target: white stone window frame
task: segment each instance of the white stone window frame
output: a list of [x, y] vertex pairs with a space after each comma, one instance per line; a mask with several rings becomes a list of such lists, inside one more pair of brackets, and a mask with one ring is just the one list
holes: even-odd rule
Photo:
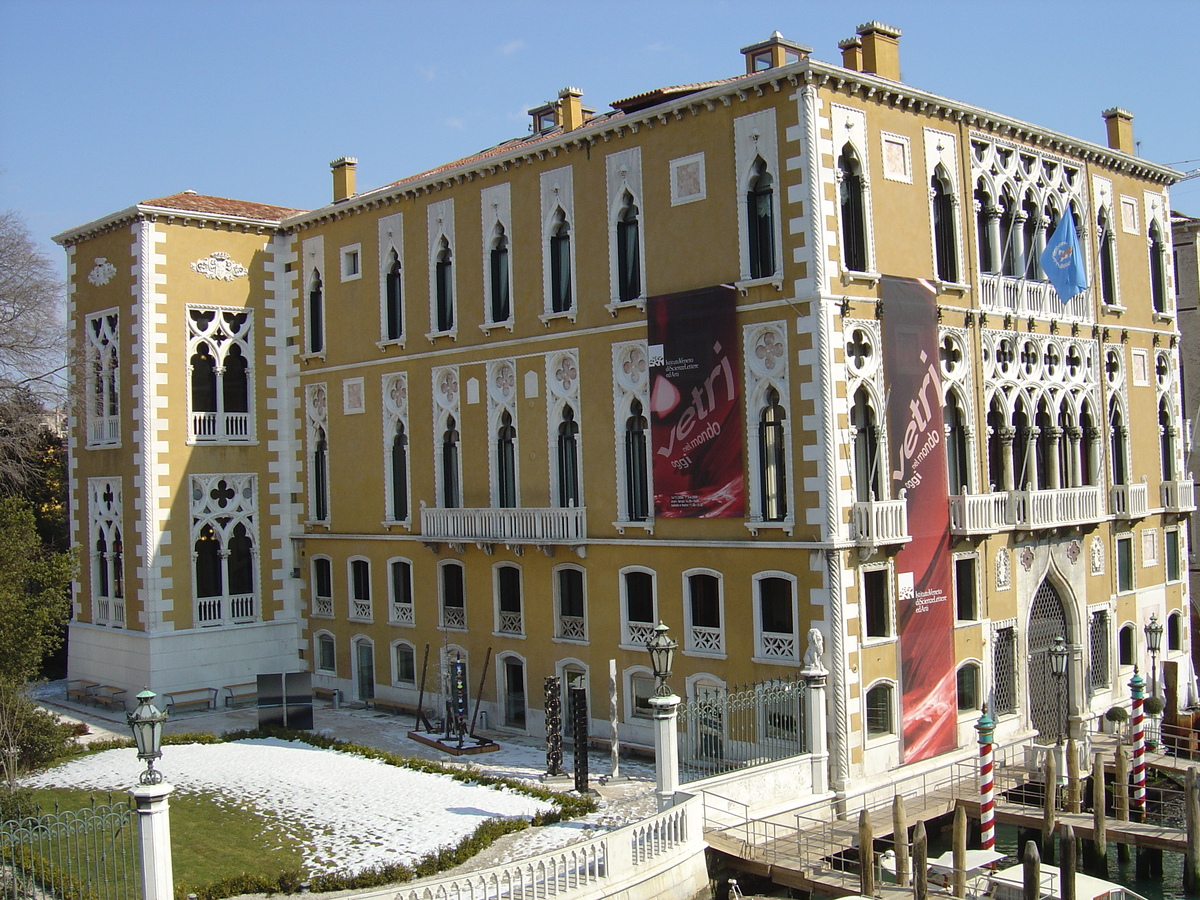
[[618, 572], [621, 631], [620, 649], [646, 651], [646, 642], [637, 640], [638, 635], [631, 635], [631, 625], [628, 615], [627, 574], [638, 572], [649, 575], [651, 580], [652, 620], [648, 623], [638, 621], [637, 626], [650, 625], [648, 631], [652, 630], [659, 617], [659, 603], [658, 574], [656, 570], [642, 565], [622, 566]]
[[[700, 201], [707, 199], [705, 159], [705, 152], [699, 152], [669, 160], [669, 172], [671, 196], [671, 206], [677, 206]], [[683, 194], [679, 188], [679, 179], [680, 173], [685, 167], [696, 166], [698, 174], [698, 190], [693, 193]]]
[[[85, 327], [87, 370], [85, 377], [87, 384], [87, 427], [85, 445], [88, 449], [121, 447], [121, 401], [120, 312], [114, 307], [87, 316]], [[115, 405], [116, 413], [98, 413], [97, 407], [106, 411]]]
[[[438, 617], [437, 630], [441, 631], [466, 632], [468, 628], [468, 602], [466, 580], [466, 567], [460, 559], [442, 559], [437, 564], [437, 579]], [[445, 578], [443, 570], [452, 566], [458, 568], [462, 574], [463, 603], [462, 608], [463, 625], [446, 625]]]
[[520, 508], [521, 454], [520, 450], [521, 432], [518, 420], [519, 405], [517, 401], [517, 364], [514, 358], [487, 361], [486, 368], [488, 432], [488, 455], [489, 489], [492, 507], [500, 508], [500, 473], [498, 459], [498, 447], [499, 431], [504, 413], [508, 413], [516, 435], [513, 448], [514, 470], [515, 508]]
[[[739, 235], [739, 259], [740, 275], [735, 287], [744, 294], [752, 287], [769, 284], [782, 291], [784, 278], [783, 217], [782, 201], [784, 186], [779, 160], [775, 109], [771, 107], [748, 115], [734, 118], [734, 127], [737, 219]], [[774, 271], [772, 275], [756, 278], [751, 278], [747, 199], [750, 184], [755, 176], [755, 161], [761, 157], [772, 180]]]
[[[834, 204], [838, 225], [836, 234], [842, 283], [847, 284], [857, 281], [873, 284], [882, 276], [877, 273], [873, 223], [871, 177], [865, 111], [836, 104], [831, 104], [831, 116], [834, 150], [834, 177], [838, 192], [838, 198]], [[845, 264], [844, 229], [840, 199], [842, 173], [838, 163], [842, 150], [848, 144], [853, 148], [859, 166], [862, 181], [863, 235], [866, 263], [866, 268], [862, 270], [851, 270]]]
[[[684, 655], [708, 658], [723, 659], [727, 658], [726, 636], [727, 628], [725, 602], [725, 581], [723, 573], [718, 570], [707, 567], [692, 567], [682, 573], [681, 578], [684, 613], [684, 640], [682, 650]], [[691, 576], [706, 575], [716, 579], [718, 596], [718, 614], [717, 639], [719, 645], [717, 649], [703, 649], [697, 646], [691, 598]]]
[[[360, 554], [354, 554], [347, 558], [345, 568], [347, 591], [347, 620], [368, 623], [374, 621], [374, 602], [373, 575], [370, 557]], [[355, 595], [355, 562], [366, 564], [366, 581], [367, 595], [364, 599]], [[356, 604], [362, 604], [367, 608], [365, 613], [356, 609]]]
[[[1188, 581], [1188, 556], [1186, 543], [1187, 529], [1178, 525], [1164, 528], [1163, 552], [1164, 582], [1168, 584], [1182, 583]], [[1175, 544], [1178, 563], [1178, 577], [1174, 579], [1169, 579], [1169, 572], [1167, 566], [1166, 551], [1168, 545], [1172, 540]]]
[[[587, 569], [579, 564], [566, 563], [553, 567], [552, 572], [552, 624], [554, 636], [552, 640], [557, 643], [564, 643], [576, 645], [581, 645], [590, 643], [589, 632], [588, 599]], [[582, 638], [563, 637], [561, 625], [562, 616], [561, 607], [561, 585], [559, 573], [565, 570], [575, 571], [581, 574], [583, 610]]]
[[[319, 630], [313, 634], [313, 668], [315, 674], [332, 676], [336, 676], [337, 653], [336, 646], [336, 637], [329, 630]], [[333, 649], [333, 668], [325, 668], [321, 666], [323, 661], [321, 650], [323, 639], [328, 639]]]
[[647, 681], [650, 685], [650, 696], [654, 696], [655, 682], [653, 671], [649, 666], [636, 665], [626, 668], [622, 673], [622, 678], [624, 689], [624, 722], [637, 725], [649, 729], [652, 718], [652, 710], [648, 709], [644, 711], [639, 710], [636, 703], [635, 681]]
[[342, 283], [361, 280], [363, 273], [362, 243], [355, 243], [341, 247], [339, 252], [340, 264], [340, 279]]
[[[879, 134], [883, 175], [886, 180], [909, 184], [913, 183], [913, 173], [911, 149], [911, 141], [909, 137], [881, 130]], [[903, 168], [901, 172], [889, 167], [889, 158], [886, 147], [890, 143], [896, 145], [901, 149]]]
[[[192, 558], [191, 573], [194, 621], [198, 627], [203, 620], [200, 605], [220, 600], [222, 611], [219, 621], [206, 620], [213, 626], [242, 625], [262, 621], [262, 600], [265, 594], [261, 568], [262, 548], [257, 526], [258, 513], [257, 500], [258, 477], [256, 473], [208, 473], [189, 475], [188, 495], [190, 519], [189, 546]], [[236, 595], [230, 592], [230, 573], [227, 561], [230, 551], [230, 541], [238, 525], [243, 525], [250, 542], [253, 609], [253, 616], [239, 616], [234, 613]], [[205, 526], [211, 526], [219, 544], [223, 593], [218, 597], [200, 597], [195, 546]], [[234, 495], [223, 503], [214, 501], [210, 493], [223, 480]]]
[[[1113, 562], [1113, 587], [1115, 595], [1135, 595], [1138, 590], [1138, 584], [1137, 571], [1139, 567], [1137, 562], [1139, 549], [1134, 539], [1136, 534], [1131, 530], [1115, 532], [1112, 534], [1113, 546], [1112, 556]], [[1121, 542], [1125, 540], [1129, 541], [1130, 548], [1129, 559], [1130, 570], [1129, 574], [1130, 586], [1129, 591], [1121, 590], [1121, 560], [1119, 550]]]
[[1122, 194], [1119, 198], [1119, 204], [1121, 220], [1121, 226], [1124, 233], [1137, 235], [1141, 235], [1139, 209], [1136, 197]]
[[[983, 563], [979, 549], [969, 551], [957, 551], [952, 553], [952, 573], [953, 597], [956, 627], [978, 625], [985, 617], [982, 603]], [[958, 572], [957, 563], [962, 560], [971, 560], [974, 564], [973, 607], [976, 616], [971, 619], [962, 619], [958, 617]]]
[[[186, 355], [186, 394], [188, 434], [187, 444], [252, 444], [256, 442], [256, 373], [254, 353], [254, 310], [244, 307], [229, 307], [200, 304], [187, 304], [185, 308], [185, 327], [187, 332]], [[219, 411], [213, 413], [197, 413], [193, 409], [192, 357], [200, 343], [207, 344], [215, 362], [215, 396]], [[247, 410], [245, 414], [224, 412], [224, 363], [234, 346], [239, 347], [246, 362]], [[200, 330], [192, 317], [193, 312], [214, 312], [213, 320], [207, 328]], [[247, 317], [241, 332], [234, 334], [227, 326], [227, 316], [243, 316]], [[206, 428], [198, 427], [201, 421], [200, 416], [213, 416], [212, 434], [205, 434]], [[244, 434], [236, 433], [242, 430], [229, 425], [238, 421], [233, 417], [245, 415]]]
[[[482, 230], [482, 259], [484, 316], [480, 328], [486, 336], [494, 329], [503, 328], [512, 333], [515, 325], [516, 313], [514, 286], [514, 247], [511, 208], [511, 185], [506, 183], [486, 187], [480, 194]], [[500, 322], [492, 318], [493, 300], [492, 296], [491, 257], [497, 226], [502, 227], [508, 242], [508, 266], [509, 318]]]
[[[543, 280], [543, 312], [538, 318], [547, 328], [554, 319], [565, 319], [575, 323], [580, 303], [577, 260], [579, 243], [574, 206], [573, 167], [568, 165], [545, 172], [540, 175], [542, 272]], [[570, 234], [570, 281], [571, 301], [569, 309], [561, 311], [553, 311], [553, 291], [551, 241], [560, 211]]]
[[[529, 731], [531, 723], [530, 689], [531, 683], [529, 663], [527, 657], [514, 649], [500, 651], [496, 656], [494, 664], [497, 689], [497, 721], [492, 723], [493, 727], [512, 733], [524, 733]], [[520, 664], [523, 672], [523, 683], [524, 711], [522, 716], [525, 725], [508, 725], [505, 720], [508, 695], [506, 668], [509, 661], [515, 661]]]
[[[790, 400], [790, 364], [787, 322], [780, 320], [743, 326], [743, 360], [745, 392], [746, 446], [751, 507], [744, 526], [756, 537], [760, 531], [778, 529], [791, 536], [795, 527], [796, 472], [793, 464], [793, 433], [795, 426]], [[762, 517], [762, 461], [760, 453], [761, 415], [766, 406], [766, 397], [771, 389], [776, 391], [785, 416], [784, 439], [784, 456], [789, 470], [785, 473], [787, 512], [782, 520], [767, 520]]]
[[[394, 556], [387, 559], [385, 571], [387, 583], [388, 625], [403, 627], [415, 627], [415, 587], [413, 581], [414, 566], [411, 558], [402, 556]], [[395, 584], [393, 569], [396, 563], [402, 563], [408, 565], [409, 591], [409, 603], [404, 603], [396, 599]], [[401, 612], [399, 607], [409, 607]]]
[[[926, 127], [923, 131], [926, 170], [925, 183], [928, 190], [928, 221], [930, 229], [930, 271], [934, 276], [932, 280], [939, 290], [963, 293], [971, 288], [965, 280], [969, 268], [964, 253], [962, 188], [959, 169], [961, 164], [957, 150], [957, 137], [950, 133]], [[945, 172], [950, 188], [953, 213], [953, 233], [957, 265], [957, 281], [945, 282], [937, 278], [938, 264], [936, 248], [935, 217], [932, 186], [932, 180], [939, 169]]]
[[[902, 730], [900, 703], [900, 691], [898, 682], [894, 678], [882, 677], [863, 685], [860, 702], [861, 706], [862, 735], [864, 746], [872, 748], [899, 742]], [[889, 691], [890, 705], [890, 719], [891, 731], [875, 735], [870, 734], [868, 715], [868, 698], [871, 693], [880, 687], [887, 687]]]
[[[411, 473], [412, 469], [412, 444], [409, 423], [407, 372], [386, 373], [381, 379], [383, 403], [381, 404], [382, 416], [384, 495], [385, 508], [382, 524], [388, 529], [395, 524], [411, 529], [413, 516], [412, 511]], [[402, 427], [408, 443], [405, 471], [405, 491], [408, 498], [407, 517], [402, 520], [394, 520], [391, 514], [394, 504], [395, 485], [393, 481], [391, 460], [392, 446], [398, 425]]]
[[[618, 461], [616, 476], [616, 501], [620, 519], [612, 524], [621, 535], [627, 528], [642, 529], [653, 535], [655, 520], [653, 480], [653, 451], [650, 433], [649, 394], [649, 365], [647, 342], [643, 339], [612, 344], [614, 421], [614, 458]], [[634, 399], [640, 403], [647, 423], [645, 467], [647, 475], [647, 518], [643, 521], [628, 521], [629, 499], [627, 487], [629, 479], [626, 468], [625, 445], [625, 425], [631, 414], [631, 406]]]
[[[447, 199], [429, 204], [427, 213], [429, 292], [429, 317], [430, 329], [426, 336], [431, 344], [439, 337], [448, 337], [456, 341], [460, 323], [459, 294], [457, 287], [459, 263], [455, 237], [454, 199]], [[442, 248], [443, 240], [451, 256], [449, 291], [453, 322], [449, 330], [438, 330], [437, 308], [438, 304], [437, 289], [437, 258]]]
[[[799, 664], [802, 658], [800, 647], [799, 630], [798, 578], [794, 574], [778, 570], [764, 570], [753, 574], [751, 579], [752, 587], [751, 593], [753, 612], [754, 642], [754, 653], [751, 662], [769, 665], [780, 665], [792, 667]], [[764, 656], [764, 635], [761, 604], [760, 582], [769, 578], [778, 578], [790, 583], [792, 628], [793, 653], [788, 657]]]
[[453, 417], [460, 435], [459, 450], [457, 457], [458, 470], [454, 475], [459, 486], [459, 503], [462, 503], [462, 420], [460, 408], [461, 395], [458, 366], [437, 367], [432, 371], [433, 394], [433, 432], [432, 436], [436, 498], [435, 508], [442, 508], [446, 480], [442, 450], [442, 442], [449, 418]]
[[[979, 705], [986, 700], [987, 695], [984, 689], [984, 665], [983, 660], [977, 657], [967, 657], [958, 661], [955, 668], [956, 682], [956, 707], [960, 723], [969, 721], [973, 723], [979, 719]], [[957, 708], [957, 683], [958, 673], [968, 666], [976, 669], [976, 687], [978, 703], [971, 708]]]
[[[380, 336], [377, 346], [381, 351], [392, 346], [405, 349], [407, 331], [405, 319], [407, 293], [404, 282], [406, 269], [404, 259], [403, 213], [396, 213], [380, 218], [378, 225], [378, 245]], [[387, 296], [387, 282], [393, 256], [393, 252], [400, 265], [401, 292], [400, 303], [400, 335], [396, 338], [389, 338], [387, 328], [388, 305]]]
[[[527, 606], [525, 584], [525, 572], [519, 561], [506, 560], [494, 563], [491, 569], [493, 621], [493, 637], [520, 640], [524, 640], [527, 635]], [[500, 573], [502, 569], [514, 569], [517, 573], [517, 580], [520, 604], [520, 610], [518, 614], [519, 630], [502, 630], [503, 618], [507, 614], [502, 612], [500, 604], [501, 596]]]
[[[389, 646], [389, 657], [391, 673], [391, 682], [393, 687], [403, 690], [417, 690], [421, 674], [417, 671], [416, 654], [417, 656], [416, 646], [412, 641], [402, 638], [392, 640]], [[414, 680], [410, 682], [402, 680], [399, 676], [399, 667], [397, 663], [397, 649], [403, 646], [413, 653], [414, 669]]]
[[[301, 254], [301, 282], [304, 331], [304, 351], [301, 355], [301, 359], [325, 359], [329, 343], [328, 298], [328, 284], [324, 254], [324, 236], [319, 234], [303, 240]], [[312, 348], [313, 330], [311, 318], [311, 304], [310, 297], [315, 278], [319, 278], [322, 286], [321, 346], [318, 350]]]
[[[605, 308], [615, 315], [616, 309], [627, 306], [635, 306], [640, 310], [644, 310], [647, 293], [645, 238], [645, 205], [642, 189], [642, 168], [640, 146], [627, 149], [606, 156], [606, 180], [608, 211], [609, 267], [610, 301]], [[625, 207], [621, 202], [627, 192], [631, 196], [633, 204], [638, 209], [638, 246], [640, 277], [640, 292], [636, 298], [624, 301], [620, 300], [619, 255], [618, 225], [620, 216]]]
[[1157, 322], [1173, 321], [1175, 317], [1175, 299], [1172, 230], [1170, 226], [1170, 214], [1162, 192], [1144, 191], [1143, 198], [1146, 226], [1145, 236], [1147, 249], [1146, 256], [1146, 270], [1148, 279], [1153, 279], [1153, 271], [1154, 261], [1150, 253], [1150, 234], [1152, 225], [1156, 225], [1163, 245], [1162, 268], [1161, 276], [1163, 287], [1163, 308], [1162, 312], [1152, 310], [1153, 320]]
[[583, 462], [585, 433], [580, 394], [580, 364], [578, 350], [571, 348], [546, 355], [546, 379], [548, 458], [550, 464], [549, 483], [551, 506], [555, 506], [560, 493], [558, 455], [558, 435], [564, 412], [568, 406], [573, 410], [577, 431], [575, 446], [579, 496], [575, 498], [575, 507], [563, 507], [580, 509], [586, 506]]
[[[315, 618], [330, 619], [334, 618], [334, 596], [333, 561], [332, 557], [326, 554], [317, 554], [310, 557], [309, 563], [311, 591], [310, 616]], [[328, 565], [329, 583], [329, 595], [318, 594], [317, 566], [320, 561]], [[327, 609], [319, 609], [320, 606]]]
[[[874, 563], [865, 563], [859, 566], [856, 578], [858, 590], [858, 612], [860, 624], [860, 642], [863, 647], [871, 647], [896, 642], [899, 638], [897, 619], [898, 586], [893, 560]], [[866, 574], [881, 571], [886, 573], [884, 581], [886, 611], [886, 621], [887, 635], [868, 635], [866, 631], [867, 613]]]
[[1141, 568], [1157, 567], [1160, 562], [1158, 528], [1144, 528], [1140, 533], [1140, 546]]
[[308, 510], [314, 514], [317, 509], [318, 484], [315, 474], [312, 470], [320, 434], [324, 434], [326, 448], [324, 482], [324, 493], [326, 509], [326, 518], [320, 519], [311, 516], [305, 523], [310, 525], [317, 524], [328, 526], [332, 517], [332, 508], [330, 492], [330, 438], [328, 416], [328, 386], [324, 382], [305, 385], [306, 430], [307, 446], [306, 461], [308, 492]]
[[[92, 624], [122, 628], [126, 626], [125, 580], [124, 574], [128, 569], [124, 537], [122, 495], [122, 479], [118, 477], [89, 478], [87, 483], [89, 534], [88, 549]], [[123, 587], [119, 595], [116, 589], [116, 566], [113, 559], [118, 555], [121, 559], [121, 582]], [[103, 594], [99, 588], [102, 568], [108, 583], [108, 592]], [[106, 552], [102, 557], [96, 548], [101, 536], [105, 540]], [[119, 555], [115, 548], [119, 542], [122, 550]]]
[[1149, 386], [1151, 369], [1149, 351], [1145, 348], [1131, 348], [1130, 353], [1131, 358], [1130, 369], [1131, 383], [1136, 387]]
[[1018, 620], [1014, 617], [1005, 619], [991, 621], [987, 636], [988, 658], [984, 671], [985, 677], [984, 696], [989, 698], [989, 706], [995, 707], [994, 698], [995, 685], [999, 682], [995, 668], [995, 649], [999, 633], [1011, 629], [1013, 636], [1013, 655], [1012, 686], [1014, 709], [1001, 711], [997, 709], [995, 713], [998, 718], [1001, 716], [1013, 718], [1022, 715], [1022, 699], [1024, 688], [1024, 680], [1021, 673], [1022, 647], [1023, 635], [1018, 625]]
[[342, 379], [343, 415], [357, 415], [366, 413], [366, 404], [364, 378], [360, 376]]
[[1102, 287], [1099, 283], [1102, 271], [1102, 233], [1099, 226], [1101, 214], [1105, 215], [1112, 235], [1113, 247], [1112, 257], [1114, 302], [1106, 305], [1109, 310], [1124, 310], [1121, 300], [1120, 277], [1120, 255], [1117, 249], [1116, 233], [1119, 227], [1118, 218], [1120, 210], [1114, 197], [1112, 180], [1093, 174], [1092, 181], [1092, 202], [1096, 227], [1095, 260], [1094, 265], [1090, 267], [1090, 272], [1096, 273], [1097, 285], [1096, 295], [1103, 305]]

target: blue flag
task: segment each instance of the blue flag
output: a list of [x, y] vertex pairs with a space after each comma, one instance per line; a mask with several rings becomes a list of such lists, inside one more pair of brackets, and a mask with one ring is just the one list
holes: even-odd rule
[[1087, 279], [1072, 217], [1068, 211], [1062, 217], [1040, 257], [1040, 265], [1064, 304], [1088, 287]]

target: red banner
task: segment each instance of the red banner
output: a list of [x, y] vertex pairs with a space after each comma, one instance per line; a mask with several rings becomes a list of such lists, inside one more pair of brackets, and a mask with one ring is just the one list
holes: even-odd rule
[[957, 745], [957, 713], [953, 586], [950, 547], [950, 525], [935, 291], [924, 281], [884, 276], [882, 287], [885, 376], [889, 387], [888, 409], [889, 441], [894, 461], [892, 473], [893, 497], [905, 490], [910, 541], [896, 554], [897, 618], [900, 646], [903, 725], [902, 759], [905, 764], [954, 750]]
[[741, 517], [745, 515], [738, 340], [735, 308], [736, 292], [731, 286], [718, 286], [697, 291], [652, 297], [647, 302], [649, 357], [651, 373], [650, 413], [656, 517]]

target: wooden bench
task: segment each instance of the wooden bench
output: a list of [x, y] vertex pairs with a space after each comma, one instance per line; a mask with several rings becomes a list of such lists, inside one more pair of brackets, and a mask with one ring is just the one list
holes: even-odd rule
[[100, 685], [96, 682], [82, 679], [68, 680], [65, 693], [67, 699], [86, 704], [90, 701], [90, 695], [92, 691]]
[[225, 698], [225, 707], [230, 708], [236, 708], [241, 705], [248, 705], [257, 703], [257, 681], [224, 686]]
[[166, 711], [172, 714], [182, 708], [192, 708], [215, 709], [218, 689], [211, 687], [193, 689], [173, 692], [165, 695], [167, 703]]
[[[372, 698], [365, 701], [364, 705], [369, 709], [385, 712], [389, 712], [395, 715], [406, 715], [416, 718], [418, 711], [417, 705], [410, 703], [405, 703], [400, 701], [380, 698]], [[433, 709], [425, 709], [426, 716], [432, 719]]]
[[315, 699], [320, 699], [332, 703], [334, 708], [339, 708], [342, 700], [341, 689], [317, 686], [312, 688], [312, 694]]
[[126, 706], [125, 696], [126, 690], [110, 685], [98, 685], [90, 689], [89, 697], [95, 704], [104, 706], [109, 709], [119, 708], [124, 710]]

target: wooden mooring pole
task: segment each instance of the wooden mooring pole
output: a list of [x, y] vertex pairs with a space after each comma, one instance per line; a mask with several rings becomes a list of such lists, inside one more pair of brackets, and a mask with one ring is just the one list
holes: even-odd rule
[[1105, 876], [1107, 872], [1107, 825], [1104, 758], [1102, 753], [1096, 752], [1093, 757], [1092, 782], [1093, 822], [1093, 839], [1085, 856], [1085, 865], [1090, 871]]
[[900, 794], [895, 794], [893, 802], [893, 847], [895, 855], [896, 876], [898, 885], [904, 887], [910, 887], [910, 855], [909, 851], [907, 813], [904, 797]]
[[1184, 859], [1183, 884], [1184, 890], [1192, 895], [1200, 891], [1200, 777], [1195, 766], [1188, 766], [1185, 783], [1185, 797], [1186, 849]]
[[[1115, 752], [1115, 775], [1113, 785], [1115, 804], [1116, 819], [1121, 822], [1129, 822], [1129, 764], [1123, 745], [1118, 741]], [[1131, 859], [1130, 849], [1126, 843], [1118, 843], [1118, 860], [1123, 863], [1127, 862]]]
[[1040, 887], [1040, 856], [1037, 843], [1031, 840], [1027, 842], [1022, 856], [1023, 870], [1023, 900], [1040, 900], [1041, 896]]
[[928, 900], [928, 868], [927, 864], [928, 850], [928, 843], [924, 821], [919, 820], [915, 826], [912, 845], [913, 900]]
[[1048, 861], [1052, 861], [1054, 857], [1053, 846], [1055, 838], [1057, 782], [1057, 768], [1054, 748], [1048, 748], [1045, 755], [1043, 819], [1041, 835], [1041, 842], [1043, 853]]
[[1068, 823], [1063, 823], [1060, 836], [1059, 851], [1060, 874], [1059, 897], [1063, 900], [1076, 900], [1076, 874], [1077, 864], [1075, 835], [1073, 827]]
[[1076, 814], [1081, 812], [1081, 783], [1079, 767], [1078, 747], [1073, 737], [1067, 741], [1066, 748], [1067, 758], [1066, 762], [1067, 776], [1067, 796], [1066, 809], [1068, 813]]
[[863, 896], [870, 897], [874, 896], [875, 888], [874, 854], [873, 849], [873, 831], [869, 811], [865, 809], [860, 811], [858, 830], [860, 874], [860, 891]]
[[955, 808], [952, 829], [952, 850], [953, 870], [952, 893], [954, 897], [963, 900], [966, 894], [966, 860], [967, 838], [967, 819], [965, 807], [960, 802]]

